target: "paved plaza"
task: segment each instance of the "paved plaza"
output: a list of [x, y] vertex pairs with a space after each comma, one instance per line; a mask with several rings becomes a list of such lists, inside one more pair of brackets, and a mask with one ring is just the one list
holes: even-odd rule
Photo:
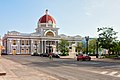
[[28, 67], [24, 65], [22, 65], [16, 62], [14, 62], [10, 60], [6, 59], [2, 57], [0, 59], [0, 66], [1, 70], [0, 68], [1, 72], [0, 70], [1, 73], [5, 73], [6, 71], [6, 75], [2, 75], [0, 76], [0, 80], [59, 80], [57, 78], [53, 77], [42, 72], [38, 71], [33, 68]]
[[0, 72], [6, 72], [6, 75], [2, 75], [0, 76], [0, 80], [119, 80], [120, 78], [120, 69], [119, 71], [120, 66], [120, 62], [119, 60], [105, 59], [98, 59], [94, 57], [93, 56], [91, 61], [76, 61], [76, 59], [71, 57], [61, 57], [60, 59], [54, 58], [53, 61], [49, 60], [49, 58], [45, 57], [34, 56], [26, 55], [4, 55], [6, 56], [1, 56], [0, 61], [1, 64], [0, 65], [1, 70]]

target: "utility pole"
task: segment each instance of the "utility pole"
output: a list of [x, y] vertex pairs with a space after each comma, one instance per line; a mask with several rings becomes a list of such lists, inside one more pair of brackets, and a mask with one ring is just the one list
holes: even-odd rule
[[88, 54], [88, 46], [89, 36], [87, 36], [85, 37], [86, 41], [86, 54]]

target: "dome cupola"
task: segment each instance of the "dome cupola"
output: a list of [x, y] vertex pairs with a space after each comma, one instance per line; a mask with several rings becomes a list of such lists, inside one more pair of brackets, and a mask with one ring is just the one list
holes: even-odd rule
[[39, 20], [38, 23], [38, 27], [56, 27], [56, 22], [54, 18], [48, 14], [48, 10], [46, 10], [45, 12], [45, 16], [44, 14]]

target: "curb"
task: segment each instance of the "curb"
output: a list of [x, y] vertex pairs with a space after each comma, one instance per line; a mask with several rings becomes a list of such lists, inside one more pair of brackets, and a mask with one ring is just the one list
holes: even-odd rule
[[0, 76], [5, 76], [6, 74], [6, 72], [0, 72]]
[[2, 76], [6, 75], [6, 73], [3, 68], [1, 64], [0, 67], [0, 76]]
[[62, 59], [75, 59], [73, 58], [59, 58]]
[[76, 59], [76, 57], [72, 57], [66, 56], [60, 56], [60, 59]]

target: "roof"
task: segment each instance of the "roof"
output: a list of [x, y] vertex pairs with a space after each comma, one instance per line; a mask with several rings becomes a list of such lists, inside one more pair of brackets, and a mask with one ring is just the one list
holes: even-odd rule
[[47, 13], [39, 19], [39, 23], [52, 23], [56, 24], [56, 22], [54, 18], [52, 16], [48, 15], [48, 11], [47, 9], [45, 13]]

